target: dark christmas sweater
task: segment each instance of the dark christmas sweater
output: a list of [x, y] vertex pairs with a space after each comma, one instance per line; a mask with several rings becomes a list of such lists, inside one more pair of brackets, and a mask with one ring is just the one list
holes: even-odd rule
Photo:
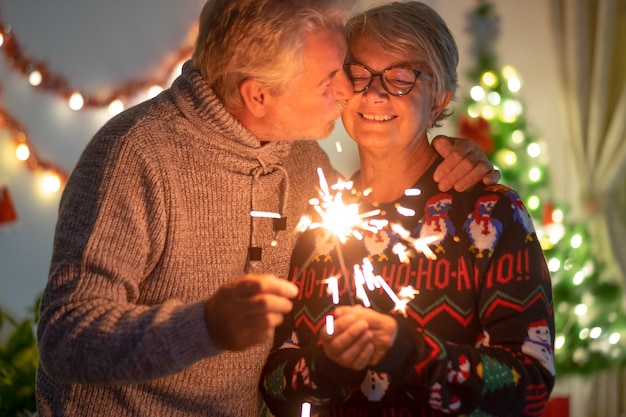
[[[437, 163], [413, 186], [422, 193], [417, 196], [404, 196], [395, 202], [379, 206], [382, 211], [379, 217], [390, 222], [379, 231], [364, 232], [362, 239], [350, 238], [342, 244], [323, 228], [309, 229], [300, 236], [291, 261], [290, 278], [301, 287], [292, 312], [277, 331], [275, 343], [263, 371], [260, 389], [271, 411], [277, 416], [300, 416], [302, 404], [307, 401], [320, 416], [402, 417], [452, 415], [497, 416], [540, 416], [554, 384], [553, 348], [554, 336], [553, 304], [550, 275], [529, 214], [517, 193], [504, 185], [485, 186], [481, 184], [466, 192], [440, 192], [432, 178]], [[335, 305], [328, 291], [327, 278], [339, 277], [340, 304], [365, 303], [357, 295], [354, 277], [371, 265], [370, 274], [380, 277], [397, 294], [402, 288], [416, 290], [403, 311], [382, 286], [365, 292], [371, 308], [393, 315], [398, 323], [398, 333], [391, 349], [375, 368], [357, 371], [342, 367], [325, 357], [318, 336]], [[399, 243], [406, 247], [416, 239], [435, 236], [426, 250], [409, 250], [408, 259], [393, 249]], [[390, 227], [395, 223], [411, 234], [403, 237]], [[362, 203], [361, 212], [371, 209]]]

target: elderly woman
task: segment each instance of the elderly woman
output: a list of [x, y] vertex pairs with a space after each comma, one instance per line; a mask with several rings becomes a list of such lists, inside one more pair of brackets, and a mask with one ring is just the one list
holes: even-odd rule
[[[364, 192], [356, 194], [363, 213], [377, 208], [378, 229], [365, 233], [362, 239], [350, 237], [343, 243], [323, 227], [304, 231], [292, 257], [291, 277], [301, 288], [292, 313], [276, 336], [274, 348], [266, 363], [259, 387], [272, 413], [279, 417], [300, 415], [301, 407], [312, 406], [312, 412], [332, 416], [437, 416], [442, 415], [539, 416], [554, 385], [553, 349], [554, 331], [550, 276], [530, 218], [518, 194], [505, 186], [478, 184], [467, 192], [439, 191], [432, 175], [441, 159], [428, 144], [427, 132], [451, 114], [448, 107], [457, 87], [458, 51], [451, 33], [437, 12], [419, 2], [389, 3], [351, 18], [347, 27], [350, 50], [346, 70], [354, 85], [354, 94], [342, 116], [347, 133], [358, 143], [361, 168], [352, 178], [355, 188]], [[333, 277], [338, 277], [338, 290], [328, 293], [327, 288]], [[371, 289], [357, 283], [362, 276], [372, 279]], [[328, 316], [334, 317], [334, 327], [325, 325]]]

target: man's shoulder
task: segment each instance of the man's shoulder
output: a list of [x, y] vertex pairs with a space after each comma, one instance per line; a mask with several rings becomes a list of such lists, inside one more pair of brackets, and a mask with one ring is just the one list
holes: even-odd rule
[[328, 156], [317, 141], [307, 140], [294, 142], [288, 159], [291, 160], [297, 164], [296, 166], [309, 167], [317, 168], [318, 167], [322, 168], [326, 174], [331, 174], [332, 167]]
[[293, 142], [292, 146], [292, 150], [296, 152], [312, 152], [325, 154], [324, 150], [321, 147], [317, 141], [313, 140], [299, 140]]

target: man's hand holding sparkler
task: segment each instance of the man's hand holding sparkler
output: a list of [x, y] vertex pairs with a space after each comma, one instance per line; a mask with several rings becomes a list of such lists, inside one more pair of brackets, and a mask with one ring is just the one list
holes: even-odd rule
[[353, 306], [338, 306], [334, 311], [334, 331], [332, 335], [323, 330], [321, 336], [324, 352], [326, 356], [342, 366], [353, 369], [358, 370], [377, 365], [394, 343], [397, 332], [397, 323], [393, 317], [359, 305]]
[[298, 287], [290, 282], [269, 274], [264, 275], [246, 275], [224, 284], [205, 304], [205, 320], [209, 334], [216, 347], [226, 350], [242, 350], [273, 338], [275, 328], [283, 322], [285, 314], [290, 312], [293, 306], [290, 299], [296, 297], [298, 293]]

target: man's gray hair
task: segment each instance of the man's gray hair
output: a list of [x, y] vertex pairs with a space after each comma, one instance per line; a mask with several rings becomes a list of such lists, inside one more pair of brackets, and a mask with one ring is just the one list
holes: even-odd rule
[[199, 33], [192, 58], [193, 65], [212, 88], [227, 108], [236, 108], [243, 105], [239, 91], [240, 83], [247, 79], [256, 79], [276, 94], [282, 93], [287, 84], [297, 75], [303, 71], [303, 46], [308, 36], [324, 30], [335, 29], [343, 30], [343, 26], [356, 0], [208, 0], [201, 13], [199, 21]]

